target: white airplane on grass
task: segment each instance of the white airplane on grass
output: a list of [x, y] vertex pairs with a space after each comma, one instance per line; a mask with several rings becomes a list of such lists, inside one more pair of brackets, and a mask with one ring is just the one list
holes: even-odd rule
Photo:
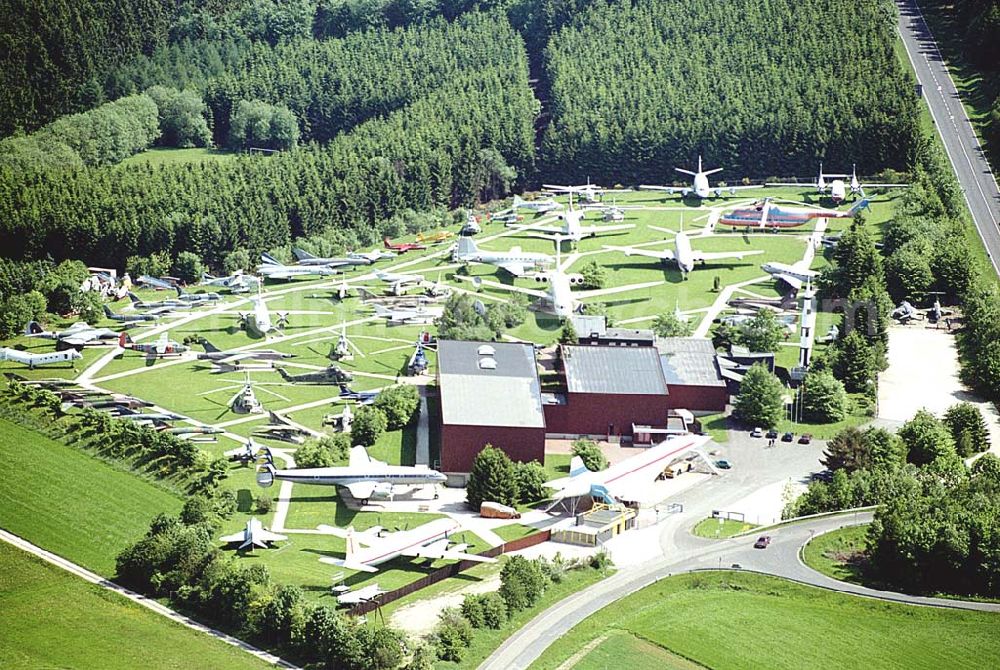
[[265, 301], [259, 293], [258, 296], [250, 298], [254, 310], [249, 313], [240, 313], [238, 318], [241, 327], [246, 329], [249, 334], [265, 338], [270, 332], [282, 329], [287, 325], [288, 317], [287, 312], [278, 312], [278, 318], [276, 323], [272, 320]]
[[543, 184], [542, 189], [556, 193], [565, 193], [571, 196], [575, 194], [584, 202], [589, 203], [599, 203], [606, 193], [626, 193], [631, 192], [631, 189], [605, 189], [590, 183], [589, 178], [587, 184], [571, 186]]
[[524, 276], [529, 269], [550, 265], [554, 262], [552, 257], [544, 253], [522, 251], [520, 247], [513, 247], [510, 251], [504, 252], [481, 250], [471, 238], [465, 237], [459, 239], [452, 258], [457, 262], [468, 263], [481, 263], [494, 265], [517, 277]]
[[744, 185], [712, 188], [709, 183], [708, 175], [721, 171], [723, 168], [707, 170], [702, 170], [702, 159], [699, 154], [697, 172], [675, 167], [676, 171], [693, 177], [693, 185], [685, 187], [676, 187], [653, 185], [640, 185], [639, 190], [653, 190], [664, 191], [668, 193], [680, 193], [682, 198], [686, 198], [692, 195], [700, 199], [707, 199], [713, 197], [721, 197], [726, 192], [733, 194], [741, 190], [762, 188], [756, 185]]
[[[824, 173], [820, 162], [818, 178], [811, 182], [772, 182], [765, 185], [770, 186], [812, 186], [817, 189], [819, 193], [824, 194], [829, 189], [831, 199], [836, 205], [844, 201], [848, 188], [852, 195], [865, 197], [864, 187], [881, 188], [907, 188], [909, 184], [897, 183], [861, 183], [856, 174], [856, 165], [852, 165], [852, 173], [849, 175], [845, 173]], [[849, 176], [851, 181], [844, 182]], [[832, 181], [826, 181], [832, 177]]]
[[569, 476], [547, 482], [545, 486], [554, 491], [553, 498], [557, 501], [591, 495], [592, 491], [605, 492], [614, 498], [633, 502], [640, 500], [643, 493], [671, 463], [689, 454], [699, 454], [711, 465], [701, 448], [711, 440], [708, 436], [682, 435], [669, 438], [637, 455], [626, 459], [598, 472], [589, 471], [578, 456], [571, 459]]
[[404, 324], [408, 325], [421, 324], [429, 324], [442, 315], [444, 307], [429, 307], [422, 305], [413, 308], [403, 307], [388, 307], [377, 303], [372, 305], [376, 316], [386, 319], [388, 324]]
[[796, 290], [801, 289], [803, 285], [811, 283], [819, 273], [809, 269], [807, 265], [800, 261], [793, 265], [777, 262], [769, 262], [762, 265], [762, 269], [776, 279], [783, 281]]
[[252, 518], [246, 522], [245, 529], [231, 535], [221, 537], [220, 541], [227, 543], [240, 543], [237, 549], [240, 550], [248, 548], [252, 551], [254, 547], [263, 548], [268, 548], [268, 543], [271, 542], [288, 540], [286, 536], [275, 533], [265, 530], [261, 522], [256, 518]]
[[351, 496], [361, 501], [367, 501], [376, 493], [387, 497], [392, 495], [392, 486], [397, 485], [414, 486], [430, 484], [437, 485], [446, 482], [446, 475], [426, 467], [389, 465], [371, 458], [363, 446], [356, 446], [351, 449], [348, 466], [277, 470], [269, 463], [260, 464], [257, 473], [257, 484], [262, 487], [269, 487], [277, 480], [306, 484], [334, 486], [346, 488]]
[[76, 322], [66, 329], [61, 331], [45, 331], [37, 321], [30, 321], [26, 326], [24, 334], [29, 337], [37, 337], [55, 340], [57, 350], [61, 351], [68, 348], [80, 348], [84, 346], [102, 344], [102, 340], [118, 339], [119, 333], [111, 329], [94, 327], [84, 322]]
[[224, 277], [217, 277], [204, 273], [201, 280], [200, 285], [205, 286], [217, 286], [229, 289], [233, 293], [245, 293], [260, 287], [260, 278], [254, 275], [244, 273], [243, 270], [239, 270], [235, 273]]
[[261, 255], [262, 264], [257, 267], [257, 273], [266, 278], [284, 280], [300, 277], [317, 276], [335, 276], [339, 271], [325, 265], [310, 266], [296, 265], [286, 265], [266, 253]]
[[606, 233], [625, 230], [634, 228], [634, 224], [613, 225], [585, 225], [581, 223], [585, 214], [584, 210], [574, 210], [571, 205], [569, 209], [557, 215], [562, 222], [561, 226], [549, 226], [519, 225], [507, 224], [508, 228], [531, 233], [544, 233], [535, 236], [545, 239], [554, 240], [558, 238], [568, 240], [576, 244], [586, 237], [592, 237]]
[[366, 265], [370, 265], [373, 261], [366, 257], [357, 256], [339, 257], [317, 257], [299, 248], [293, 248], [293, 253], [297, 259], [298, 265], [305, 266], [321, 266], [336, 267]]
[[420, 285], [424, 283], [425, 279], [422, 275], [377, 271], [374, 276], [379, 280], [389, 285], [389, 290], [392, 295], [398, 296], [403, 294], [408, 286], [413, 285]]
[[630, 256], [636, 255], [659, 259], [665, 263], [670, 262], [675, 263], [680, 270], [685, 275], [695, 269], [695, 263], [737, 258], [741, 259], [747, 256], [761, 254], [763, 250], [723, 252], [708, 252], [692, 249], [688, 235], [682, 231], [676, 234], [674, 240], [674, 250], [669, 249], [657, 251], [633, 247], [604, 246], [605, 249], [618, 251]]
[[38, 366], [46, 365], [63, 362], [68, 362], [72, 365], [73, 361], [82, 359], [82, 354], [75, 348], [70, 348], [60, 351], [45, 353], [32, 353], [4, 347], [0, 347], [0, 361], [11, 361], [27, 365], [29, 369], [33, 369]]
[[545, 213], [557, 209], [561, 209], [563, 205], [551, 198], [543, 200], [525, 200], [516, 195], [513, 199], [512, 207], [515, 211], [519, 209], [526, 209], [538, 213]]
[[377, 566], [399, 557], [426, 558], [437, 560], [466, 560], [491, 563], [496, 562], [495, 558], [466, 553], [467, 544], [457, 544], [450, 547], [449, 536], [462, 529], [458, 523], [449, 517], [432, 521], [413, 529], [382, 534], [382, 527], [373, 527], [361, 533], [348, 529], [345, 559], [326, 557], [318, 559], [323, 563], [358, 571], [373, 573], [378, 571]]

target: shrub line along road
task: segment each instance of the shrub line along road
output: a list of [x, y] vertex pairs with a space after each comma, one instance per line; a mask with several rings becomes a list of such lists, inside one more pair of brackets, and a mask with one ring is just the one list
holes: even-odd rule
[[[600, 582], [557, 603], [539, 614], [507, 640], [479, 666], [479, 670], [526, 669], [552, 644], [589, 616], [610, 604], [660, 580], [677, 574], [705, 570], [730, 569], [737, 564], [743, 570], [777, 576], [808, 585], [854, 595], [906, 604], [1000, 613], [1000, 603], [966, 601], [916, 596], [877, 590], [836, 580], [807, 567], [800, 559], [800, 550], [812, 537], [847, 526], [870, 522], [874, 514], [870, 511], [830, 517], [807, 519], [765, 531], [773, 540], [767, 549], [753, 549], [756, 534], [718, 540], [699, 538], [688, 532], [687, 524], [666, 522], [665, 535], [673, 531], [674, 554], [635, 568], [627, 568]], [[681, 514], [687, 521], [691, 520], [691, 514]]]
[[45, 550], [16, 535], [0, 529], [0, 539], [17, 548], [38, 557], [47, 562], [87, 581], [114, 592], [146, 608], [175, 622], [202, 633], [208, 634], [224, 642], [247, 652], [269, 663], [286, 668], [298, 669], [298, 667], [276, 656], [244, 642], [221, 631], [208, 627], [180, 614], [156, 601], [114, 583], [66, 559]]
[[997, 223], [1000, 210], [1000, 189], [994, 176], [944, 60], [915, 0], [896, 0], [899, 11], [898, 29], [918, 81], [923, 86], [923, 93], [951, 164], [963, 191], [968, 207], [995, 271], [1000, 275], [1000, 228]]

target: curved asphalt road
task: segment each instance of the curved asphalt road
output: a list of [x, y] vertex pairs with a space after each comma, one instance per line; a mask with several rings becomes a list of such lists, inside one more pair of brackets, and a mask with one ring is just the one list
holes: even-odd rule
[[972, 125], [961, 102], [957, 89], [948, 72], [946, 64], [915, 0], [895, 0], [899, 10], [898, 29], [919, 83], [923, 86], [923, 93], [955, 173], [964, 193], [966, 201], [995, 271], [1000, 273], [1000, 189], [987, 161]]
[[665, 522], [664, 535], [673, 535], [669, 542], [677, 553], [638, 567], [620, 571], [611, 577], [565, 599], [539, 614], [505, 642], [479, 666], [480, 670], [526, 669], [555, 641], [584, 619], [611, 603], [659, 580], [679, 573], [718, 568], [729, 569], [736, 563], [743, 569], [782, 577], [809, 585], [856, 595], [909, 604], [996, 612], [1000, 613], [1000, 603], [985, 603], [923, 597], [880, 591], [835, 580], [806, 567], [799, 559], [800, 548], [814, 536], [843, 527], [871, 521], [873, 513], [868, 511], [839, 516], [810, 519], [764, 531], [772, 537], [772, 544], [765, 550], [753, 549], [755, 535], [719, 540], [698, 538], [687, 532], [691, 518], [684, 514]]

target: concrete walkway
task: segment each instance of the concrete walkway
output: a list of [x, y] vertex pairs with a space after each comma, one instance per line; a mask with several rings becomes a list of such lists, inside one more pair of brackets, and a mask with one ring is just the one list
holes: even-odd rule
[[430, 466], [429, 441], [430, 443], [429, 430], [429, 415], [428, 404], [425, 396], [426, 386], [419, 386], [420, 400], [419, 416], [416, 431], [415, 464]]
[[286, 668], [294, 668], [298, 667], [278, 657], [222, 632], [199, 623], [151, 599], [116, 584], [62, 557], [41, 548], [18, 536], [0, 529], [0, 540], [27, 552], [88, 582], [114, 592], [162, 616], [196, 631], [210, 635], [230, 645], [238, 648], [268, 663]]

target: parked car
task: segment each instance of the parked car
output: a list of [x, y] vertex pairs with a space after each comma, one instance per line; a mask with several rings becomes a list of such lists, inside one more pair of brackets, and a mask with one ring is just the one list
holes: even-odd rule
[[716, 461], [715, 462], [715, 466], [720, 469], [725, 469], [727, 470], [732, 468], [732, 464], [727, 460], [721, 459]]
[[768, 430], [765, 437], [770, 440], [771, 439], [777, 439], [778, 437], [778, 433], [775, 429], [771, 429], [769, 430]]
[[781, 440], [783, 442], [793, 442], [794, 440], [794, 433], [790, 432], [787, 432], [782, 435]]
[[771, 540], [770, 536], [764, 535], [766, 536], [760, 536], [754, 544], [754, 548], [761, 549], [765, 549], [770, 544]]
[[760, 427], [756, 427], [751, 431], [750, 436], [755, 438], [759, 438], [763, 436], [763, 431]]
[[798, 441], [799, 444], [807, 445], [811, 443], [812, 435], [807, 433], [801, 436]]

